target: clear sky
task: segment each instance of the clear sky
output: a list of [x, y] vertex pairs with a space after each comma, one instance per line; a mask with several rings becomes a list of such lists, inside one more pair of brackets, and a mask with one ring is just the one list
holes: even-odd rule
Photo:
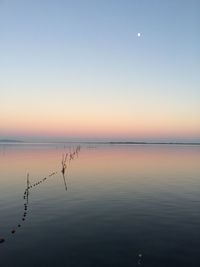
[[157, 139], [162, 138], [200, 140], [200, 0], [194, 0], [64, 0], [0, 0], [0, 138], [56, 138], [60, 139], [71, 138], [148, 139]]

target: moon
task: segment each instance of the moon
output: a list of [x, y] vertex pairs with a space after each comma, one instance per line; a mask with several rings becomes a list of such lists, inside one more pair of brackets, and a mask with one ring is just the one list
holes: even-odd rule
[[138, 37], [141, 37], [141, 33], [139, 31], [137, 34]]

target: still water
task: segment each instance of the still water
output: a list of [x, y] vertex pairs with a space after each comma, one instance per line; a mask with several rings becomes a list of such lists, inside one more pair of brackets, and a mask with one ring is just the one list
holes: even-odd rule
[[[0, 267], [26, 267], [73, 266], [77, 267], [102, 266], [139, 266], [196, 267], [200, 266], [200, 146], [150, 145], [82, 145], [80, 149], [76, 150], [76, 144], [0, 144], [0, 242]], [[62, 156], [68, 153], [64, 175], [62, 171]], [[71, 159], [69, 153], [74, 154]]]

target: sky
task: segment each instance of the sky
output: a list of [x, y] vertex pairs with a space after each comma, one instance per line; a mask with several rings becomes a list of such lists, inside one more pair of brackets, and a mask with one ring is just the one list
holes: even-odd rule
[[157, 140], [200, 140], [200, 18], [199, 14], [200, 6], [199, 0], [55, 0], [0, 0], [0, 139], [7, 138], [19, 138], [27, 140], [51, 140], [82, 139]]

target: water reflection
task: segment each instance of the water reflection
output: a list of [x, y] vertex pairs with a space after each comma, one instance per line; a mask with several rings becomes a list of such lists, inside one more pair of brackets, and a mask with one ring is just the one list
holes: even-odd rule
[[[199, 202], [200, 148], [184, 146], [110, 146], [99, 145], [94, 149], [82, 144], [81, 157], [71, 164], [73, 158], [77, 159], [76, 151], [73, 147], [63, 148], [63, 144], [55, 145], [24, 145], [6, 147], [6, 152], [4, 156], [0, 152], [0, 230], [0, 236], [7, 241], [0, 246], [1, 254], [1, 266], [8, 266], [27, 266], [31, 267], [40, 266], [109, 266], [121, 267], [142, 266], [165, 266], [169, 267], [186, 266], [198, 266], [199, 258], [198, 250], [200, 243], [198, 236], [200, 229]], [[28, 191], [28, 204], [21, 196], [21, 190], [24, 186]], [[29, 182], [24, 174], [29, 173]], [[11, 234], [11, 230], [16, 230], [16, 234]], [[47, 177], [42, 179], [37, 179], [33, 177]], [[10, 238], [16, 242], [9, 242]], [[22, 227], [18, 228], [18, 222]], [[58, 173], [54, 174], [55, 169]]]

